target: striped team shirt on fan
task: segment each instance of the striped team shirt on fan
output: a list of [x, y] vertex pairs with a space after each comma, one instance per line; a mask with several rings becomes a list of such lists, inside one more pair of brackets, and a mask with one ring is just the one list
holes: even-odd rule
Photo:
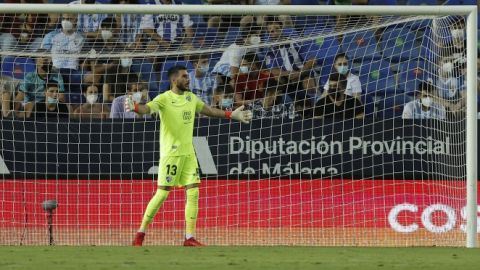
[[208, 73], [200, 77], [197, 77], [194, 70], [189, 73], [190, 83], [189, 88], [192, 92], [198, 96], [204, 103], [208, 104], [212, 104], [212, 98], [214, 89], [217, 87], [217, 83], [215, 77]]
[[297, 71], [303, 68], [304, 57], [307, 53], [304, 47], [297, 44], [291, 43], [289, 44], [284, 44], [270, 47], [267, 52], [265, 58], [266, 64], [268, 68], [278, 68], [287, 71]]
[[[193, 21], [191, 20], [189, 15], [167, 14], [160, 14], [158, 15], [146, 15], [142, 17], [140, 28], [141, 30], [146, 29], [155, 29], [156, 33], [164, 40], [168, 41], [173, 42], [177, 41], [177, 38], [182, 36], [185, 28], [189, 28], [193, 25]], [[155, 4], [161, 5], [163, 4], [160, 0], [155, 0]], [[176, 4], [173, 1], [172, 4]]]
[[134, 14], [122, 14], [120, 17], [121, 25], [120, 38], [121, 42], [128, 45], [134, 43], [138, 34], [140, 33], [140, 27], [142, 19], [142, 15]]
[[[104, 19], [108, 17], [108, 15], [106, 14], [79, 14], [77, 20], [77, 30], [80, 32], [96, 32], [100, 27], [101, 23]], [[78, 4], [82, 4], [81, 3], [80, 1], [74, 1], [69, 3], [72, 5]], [[99, 2], [95, 2], [95, 4], [99, 3], [100, 4]]]
[[160, 157], [173, 156], [195, 155], [193, 144], [193, 132], [195, 117], [196, 113], [200, 112], [203, 108], [205, 103], [194, 94], [191, 92], [186, 91], [181, 95], [176, 94], [170, 90], [159, 95], [154, 99], [146, 104], [150, 109], [150, 113], [159, 112], [161, 125], [160, 130]]

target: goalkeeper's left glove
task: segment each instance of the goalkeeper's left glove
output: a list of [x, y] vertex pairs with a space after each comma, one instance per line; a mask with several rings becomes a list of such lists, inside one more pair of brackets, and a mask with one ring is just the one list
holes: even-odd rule
[[230, 118], [248, 124], [252, 118], [253, 113], [249, 110], [245, 110], [244, 112], [244, 106], [242, 105], [232, 112], [231, 111]]

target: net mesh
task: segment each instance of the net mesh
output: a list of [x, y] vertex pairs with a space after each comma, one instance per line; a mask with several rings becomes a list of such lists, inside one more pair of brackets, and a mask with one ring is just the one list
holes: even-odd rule
[[[193, 141], [201, 171], [200, 208], [196, 235], [208, 245], [430, 246], [434, 245], [457, 246], [464, 244], [466, 190], [465, 185], [465, 23], [463, 17], [363, 16], [232, 16], [171, 14], [157, 15], [109, 14], [35, 14], [4, 14], [0, 17], [2, 102], [0, 169], [1, 174], [0, 245], [48, 245], [51, 236], [57, 245], [129, 245], [141, 221], [146, 205], [156, 190], [159, 153], [159, 116], [140, 116], [124, 111], [123, 99], [128, 93], [143, 104], [169, 89], [168, 70], [177, 65], [186, 66], [190, 77], [190, 90], [212, 107], [228, 110], [244, 105], [255, 114], [251, 125], [198, 116]], [[171, 193], [148, 230], [146, 245], [180, 244], [183, 238], [185, 194], [181, 188]], [[58, 206], [52, 213], [52, 234], [48, 230], [48, 211], [41, 205], [47, 200], [57, 200]]]

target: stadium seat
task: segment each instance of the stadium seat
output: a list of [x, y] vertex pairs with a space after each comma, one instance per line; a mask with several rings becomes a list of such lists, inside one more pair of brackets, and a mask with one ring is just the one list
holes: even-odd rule
[[408, 0], [407, 3], [407, 5], [438, 5], [437, 0]]
[[360, 80], [362, 84], [362, 89], [364, 89], [367, 94], [376, 94], [391, 93], [397, 91], [395, 76], [393, 72], [390, 68], [390, 63], [384, 60], [375, 60], [370, 62], [366, 61], [360, 64], [359, 70], [359, 74]]
[[363, 31], [351, 33], [345, 35], [342, 41], [342, 49], [347, 55], [351, 59], [355, 61], [361, 60], [360, 61], [376, 59], [382, 58], [377, 49], [377, 43], [374, 32], [367, 30], [368, 31]]
[[313, 58], [317, 60], [317, 65], [323, 66], [332, 65], [334, 59], [336, 55], [342, 52], [341, 48], [336, 37], [320, 37], [315, 40], [307, 41], [302, 45], [307, 53], [306, 58], [311, 59]]
[[374, 97], [370, 94], [363, 94], [361, 97], [362, 102], [364, 105], [364, 113], [365, 117], [375, 117], [375, 106]]
[[36, 69], [35, 61], [29, 58], [19, 57], [6, 56], [2, 61], [1, 66], [1, 75], [11, 77], [19, 80], [23, 80], [25, 74], [29, 72], [34, 72]]
[[403, 108], [406, 103], [412, 100], [412, 97], [405, 94], [391, 94], [383, 96], [379, 99], [377, 95], [377, 117], [383, 119], [400, 118], [403, 112]]
[[188, 61], [178, 60], [179, 61], [171, 60], [166, 60], [162, 66], [162, 70], [160, 75], [160, 79], [159, 88], [160, 92], [164, 92], [164, 91], [168, 90], [169, 87], [168, 70], [173, 67], [177, 65], [181, 65], [187, 67], [188, 71], [189, 72], [194, 69], [192, 64]]
[[149, 84], [149, 95], [151, 98], [155, 97], [158, 93], [159, 89], [158, 86], [159, 76], [158, 72], [155, 72], [154, 67], [154, 66], [151, 61], [146, 60], [134, 59], [131, 67], [131, 71], [135, 72], [140, 74], [142, 80], [148, 82]]
[[416, 42], [417, 37], [414, 31], [412, 31], [408, 28], [403, 28], [401, 29], [387, 29], [382, 35], [382, 40], [380, 45], [384, 58], [389, 58], [393, 62], [398, 62], [403, 61], [414, 58], [418, 58], [420, 55], [420, 48]]
[[477, 0], [444, 0], [443, 4], [446, 5], [477, 5]]
[[418, 84], [422, 81], [430, 79], [435, 77], [431, 70], [433, 69], [433, 63], [426, 61], [422, 59], [416, 59], [404, 62], [399, 64], [400, 66], [398, 75], [398, 88], [408, 94], [412, 94], [418, 88]]

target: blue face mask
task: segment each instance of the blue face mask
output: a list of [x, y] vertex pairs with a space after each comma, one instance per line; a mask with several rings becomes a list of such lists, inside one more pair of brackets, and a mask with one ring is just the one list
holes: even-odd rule
[[339, 74], [344, 75], [346, 75], [348, 73], [349, 69], [349, 67], [347, 66], [342, 66], [344, 65], [340, 66], [339, 66], [336, 68]]
[[58, 99], [50, 97], [47, 97], [47, 103], [50, 104], [56, 104], [58, 103]]
[[233, 99], [229, 98], [225, 98], [223, 99], [222, 99], [221, 103], [221, 107], [224, 108], [229, 108], [233, 107]]

